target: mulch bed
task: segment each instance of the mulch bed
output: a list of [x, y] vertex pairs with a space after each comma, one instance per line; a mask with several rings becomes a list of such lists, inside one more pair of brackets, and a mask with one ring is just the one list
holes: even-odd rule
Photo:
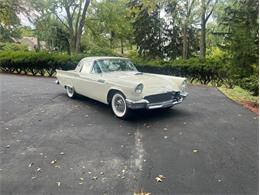
[[259, 107], [258, 103], [249, 101], [242, 101], [241, 103], [244, 107], [257, 114], [258, 116], [259, 114]]

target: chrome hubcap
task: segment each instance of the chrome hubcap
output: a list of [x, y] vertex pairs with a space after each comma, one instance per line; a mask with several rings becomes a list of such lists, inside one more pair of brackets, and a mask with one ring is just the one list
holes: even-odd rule
[[112, 99], [112, 107], [114, 114], [118, 117], [123, 117], [125, 114], [127, 110], [126, 103], [123, 96], [120, 94], [115, 94]]
[[69, 97], [72, 97], [74, 93], [74, 89], [68, 86], [66, 87], [67, 89], [67, 93]]
[[120, 112], [124, 112], [125, 108], [125, 106], [124, 99], [123, 101], [121, 97], [116, 97], [114, 101], [116, 101], [114, 103], [116, 110]]
[[68, 91], [71, 95], [73, 92], [73, 91], [71, 87], [68, 87]]

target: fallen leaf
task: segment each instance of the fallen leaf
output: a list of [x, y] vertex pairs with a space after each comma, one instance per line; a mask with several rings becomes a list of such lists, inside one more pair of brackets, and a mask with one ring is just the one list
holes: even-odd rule
[[85, 166], [82, 166], [83, 169], [85, 169]]
[[53, 164], [57, 163], [57, 160], [53, 160], [52, 159], [51, 164]]
[[44, 153], [40, 153], [41, 157], [43, 154]]
[[163, 130], [166, 131], [169, 129], [165, 127]]
[[166, 179], [166, 177], [162, 175], [157, 176], [162, 179]]
[[84, 178], [80, 177], [80, 180], [83, 181], [84, 181]]
[[160, 177], [156, 177], [155, 180], [158, 182], [162, 182], [162, 179]]
[[194, 148], [193, 153], [197, 153], [198, 151], [199, 150], [195, 149]]
[[56, 182], [58, 186], [59, 188], [61, 184], [61, 182]]
[[10, 145], [6, 145], [6, 148], [10, 148]]
[[157, 182], [162, 182], [165, 178], [166, 180], [166, 177], [162, 175], [159, 175], [155, 178]]
[[64, 152], [60, 152], [60, 155], [64, 155], [65, 153]]
[[142, 189], [140, 192], [134, 192], [134, 195], [150, 195], [152, 194], [148, 192], [144, 192]]
[[100, 171], [100, 175], [103, 175], [105, 173], [101, 172]]
[[83, 183], [84, 182], [79, 182], [79, 185], [82, 185]]
[[91, 180], [97, 180], [97, 177], [95, 176], [91, 178], [93, 179]]
[[31, 179], [33, 180], [37, 178], [33, 176]]
[[37, 170], [37, 172], [41, 171], [41, 168], [37, 168], [36, 172]]
[[88, 172], [88, 174], [91, 174], [91, 172]]
[[164, 136], [164, 139], [167, 139], [168, 137], [169, 136]]
[[218, 182], [222, 182], [222, 179], [218, 179]]
[[35, 163], [31, 163], [27, 166], [30, 167]]
[[127, 170], [122, 170], [123, 175], [126, 171]]

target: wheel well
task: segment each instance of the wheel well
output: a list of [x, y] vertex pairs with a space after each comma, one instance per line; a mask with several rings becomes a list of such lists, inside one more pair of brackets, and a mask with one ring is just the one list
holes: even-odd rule
[[125, 96], [120, 90], [113, 89], [109, 90], [109, 91], [107, 95], [107, 100], [108, 104], [110, 104], [112, 99], [113, 95], [117, 92], [121, 93], [124, 97], [125, 99]]

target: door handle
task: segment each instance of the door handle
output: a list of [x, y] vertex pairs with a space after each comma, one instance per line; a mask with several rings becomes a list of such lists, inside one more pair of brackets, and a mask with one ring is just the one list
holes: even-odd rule
[[105, 83], [105, 80], [101, 79], [96, 80], [101, 83]]

